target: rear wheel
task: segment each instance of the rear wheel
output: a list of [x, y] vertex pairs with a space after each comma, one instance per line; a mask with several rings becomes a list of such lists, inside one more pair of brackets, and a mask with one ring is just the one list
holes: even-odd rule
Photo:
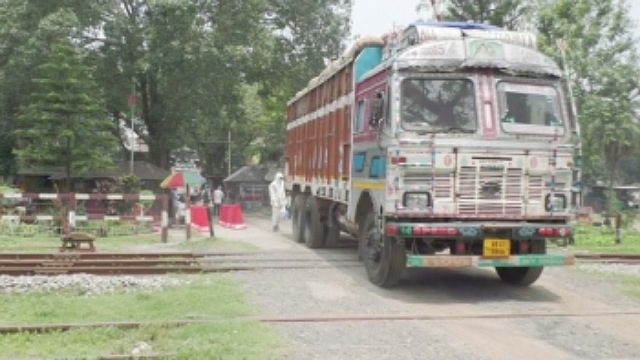
[[295, 196], [291, 207], [291, 211], [292, 229], [293, 237], [296, 242], [302, 243], [304, 240], [303, 234], [304, 228], [304, 213], [305, 195], [300, 194]]
[[406, 268], [406, 255], [404, 243], [394, 238], [382, 234], [376, 225], [374, 213], [369, 213], [366, 218], [361, 229], [360, 248], [360, 254], [363, 258], [369, 280], [374, 284], [381, 287], [392, 287], [398, 283]]
[[340, 239], [340, 230], [336, 223], [332, 226], [325, 225], [324, 234], [325, 232], [325, 247], [335, 247], [337, 246]]
[[[544, 267], [495, 267], [496, 271], [500, 279], [504, 282], [514, 286], [525, 287], [534, 283], [542, 274]], [[532, 243], [531, 252], [533, 254], [546, 254], [546, 240], [539, 240]]]
[[304, 241], [309, 248], [318, 248], [323, 247], [325, 243], [324, 234], [324, 225], [321, 221], [320, 216], [320, 211], [317, 200], [314, 196], [308, 196], [305, 202], [303, 217], [304, 217], [303, 233]]

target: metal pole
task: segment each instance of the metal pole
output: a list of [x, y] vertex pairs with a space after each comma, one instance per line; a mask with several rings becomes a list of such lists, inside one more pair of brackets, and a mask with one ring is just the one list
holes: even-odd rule
[[[580, 137], [580, 126], [577, 112], [577, 108], [573, 90], [572, 81], [570, 77], [570, 73], [569, 64], [566, 57], [566, 52], [568, 45], [565, 39], [556, 39], [556, 46], [560, 49], [563, 63], [565, 78], [567, 82], [567, 89], [569, 93], [570, 103], [575, 131], [578, 138]], [[574, 173], [576, 182], [580, 184], [580, 187], [575, 202], [575, 206], [578, 207], [582, 205], [582, 197], [583, 193], [582, 180], [582, 176], [581, 169]], [[580, 140], [576, 149], [576, 154], [578, 158], [582, 159], [582, 148]], [[577, 164], [576, 168], [581, 168], [582, 164]]]
[[435, 19], [439, 22], [443, 20], [443, 18], [441, 14], [440, 14], [438, 10], [438, 6], [436, 2], [436, 0], [431, 0], [431, 2], [434, 14]]
[[232, 132], [228, 131], [228, 151], [227, 149], [228, 155], [228, 176], [232, 175], [231, 174], [231, 133]]
[[572, 81], [569, 76], [570, 76], [569, 71], [569, 66], [567, 62], [566, 57], [565, 49], [562, 47], [560, 48], [563, 61], [565, 76], [570, 99], [570, 104], [573, 115], [576, 122], [576, 129], [579, 134], [579, 128], [577, 125], [577, 108], [575, 102]]
[[135, 136], [134, 125], [134, 119], [135, 95], [135, 83], [132, 78], [132, 94], [129, 100], [130, 110], [130, 124], [131, 128], [130, 145], [131, 149], [130, 158], [130, 175], [134, 175], [134, 161], [135, 141], [134, 134]]

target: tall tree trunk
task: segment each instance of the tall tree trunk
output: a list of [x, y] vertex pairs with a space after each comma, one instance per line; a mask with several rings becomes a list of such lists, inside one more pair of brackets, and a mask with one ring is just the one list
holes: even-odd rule
[[620, 156], [619, 146], [616, 144], [611, 144], [607, 152], [608, 156], [609, 168], [610, 172], [609, 176], [608, 193], [606, 197], [607, 201], [606, 208], [607, 209], [606, 214], [605, 223], [610, 224], [610, 218], [613, 214], [614, 209], [612, 207], [616, 202], [617, 198], [614, 191], [614, 186], [615, 176], [617, 169]]
[[66, 148], [66, 153], [65, 174], [66, 175], [65, 192], [67, 193], [71, 192], [71, 169], [72, 163], [71, 165], [72, 160], [71, 155], [71, 142], [70, 138], [67, 137]]

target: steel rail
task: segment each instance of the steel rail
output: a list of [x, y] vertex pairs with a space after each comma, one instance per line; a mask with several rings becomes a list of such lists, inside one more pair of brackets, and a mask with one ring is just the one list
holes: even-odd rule
[[640, 265], [640, 255], [636, 254], [575, 254], [575, 258], [581, 262], [586, 263], [611, 263], [633, 265]]
[[523, 313], [491, 313], [469, 314], [451, 314], [443, 315], [421, 314], [401, 314], [379, 315], [361, 314], [363, 315], [318, 315], [284, 316], [262, 317], [258, 319], [260, 322], [271, 323], [311, 323], [334, 322], [352, 322], [375, 321], [449, 321], [462, 320], [485, 319], [513, 319], [536, 318], [563, 317], [592, 317], [623, 316], [640, 316], [640, 311], [615, 311], [613, 312], [597, 312], [573, 313], [569, 312], [561, 313], [541, 313], [537, 312]]
[[310, 269], [360, 267], [363, 265], [359, 264], [339, 264], [333, 265], [329, 264], [273, 265], [249, 265], [205, 266], [130, 266], [126, 267], [114, 266], [68, 267], [63, 266], [47, 267], [40, 266], [30, 267], [0, 267], [0, 275], [22, 276], [43, 275], [63, 275], [80, 274], [103, 275], [159, 275], [175, 273], [182, 274], [213, 273], [239, 272], [250, 271], [273, 270]]
[[194, 259], [112, 259], [84, 260], [54, 260], [30, 260], [0, 260], [0, 269], [7, 267], [34, 267], [38, 266], [47, 267], [76, 267], [83, 266], [87, 267], [96, 266], [119, 266], [123, 267], [132, 266], [150, 266], [173, 265], [198, 265], [198, 261]]
[[576, 258], [589, 259], [624, 259], [639, 259], [640, 261], [640, 254], [585, 254], [579, 253], [574, 255]]
[[75, 259], [106, 259], [149, 258], [193, 258], [214, 257], [237, 256], [245, 256], [262, 254], [262, 252], [172, 252], [138, 253], [99, 252], [61, 252], [57, 253], [0, 253], [0, 260], [21, 259], [66, 259], [70, 258]]
[[[173, 273], [182, 273], [186, 274], [222, 272], [253, 271], [275, 269], [310, 269], [361, 266], [360, 262], [354, 259], [344, 258], [329, 259], [302, 257], [297, 258], [279, 254], [273, 257], [269, 253], [239, 252], [216, 252], [204, 253], [182, 252], [163, 252], [161, 253], [72, 253], [36, 254], [26, 253], [0, 254], [0, 275], [57, 275], [82, 273], [100, 275], [153, 275]], [[577, 258], [586, 263], [591, 262], [609, 263], [640, 264], [640, 255], [602, 254], [577, 254]], [[295, 256], [304, 254], [289, 254]]]
[[505, 319], [550, 318], [557, 317], [562, 318], [607, 317], [640, 316], [640, 311], [612, 311], [610, 312], [558, 312], [554, 313], [544, 312], [514, 313], [491, 313], [435, 315], [431, 314], [338, 314], [316, 315], [278, 316], [212, 317], [200, 317], [194, 316], [187, 320], [181, 320], [150, 322], [126, 321], [83, 323], [53, 324], [9, 325], [0, 326], [0, 334], [61, 332], [77, 330], [109, 328], [128, 329], [136, 329], [149, 326], [166, 328], [215, 323], [225, 321], [244, 321], [268, 323], [327, 323], [350, 322], [387, 321], [454, 321], [484, 319]]
[[[125, 354], [120, 354], [104, 355], [96, 357], [99, 360], [126, 360], [130, 359], [141, 360], [164, 359], [169, 359], [174, 357], [177, 355], [174, 353], [145, 353], [137, 355]], [[79, 359], [87, 359], [85, 358], [76, 358]]]

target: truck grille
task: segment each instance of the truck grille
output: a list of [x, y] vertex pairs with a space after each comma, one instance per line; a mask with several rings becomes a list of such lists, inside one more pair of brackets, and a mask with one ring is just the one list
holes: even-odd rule
[[530, 175], [528, 181], [527, 189], [528, 197], [530, 201], [542, 201], [543, 195], [547, 192], [543, 191], [547, 189], [544, 182], [542, 176], [536, 176]]
[[[524, 200], [525, 196], [531, 201], [540, 201], [546, 193], [546, 188], [542, 176], [529, 176], [527, 182], [522, 168], [494, 168], [478, 166], [461, 167], [459, 174], [435, 174], [435, 188], [432, 194], [435, 200], [440, 199], [457, 200], [459, 215], [514, 216], [520, 216], [524, 214]], [[425, 172], [421, 173], [406, 174], [403, 179], [403, 191], [432, 191], [432, 175]], [[458, 180], [458, 189], [454, 192], [454, 180]], [[453, 199], [456, 194], [457, 199]]]
[[460, 215], [522, 215], [523, 211], [523, 170], [520, 168], [501, 168], [477, 166], [470, 167], [462, 167], [459, 172], [458, 207]]
[[[420, 189], [424, 191], [431, 191], [432, 185], [432, 174], [406, 174], [404, 178], [405, 190], [409, 191], [414, 190], [414, 191]], [[436, 174], [434, 178], [435, 180], [435, 187], [433, 196], [436, 198], [442, 198], [451, 199], [453, 195], [453, 179], [452, 181], [453, 174]]]

